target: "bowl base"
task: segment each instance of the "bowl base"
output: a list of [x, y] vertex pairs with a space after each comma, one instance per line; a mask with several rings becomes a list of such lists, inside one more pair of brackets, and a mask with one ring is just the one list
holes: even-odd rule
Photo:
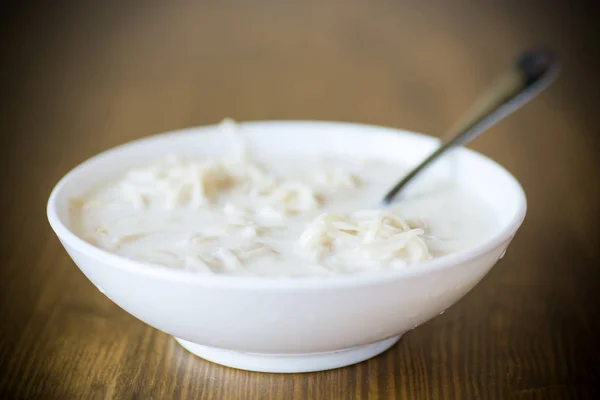
[[275, 373], [296, 373], [320, 371], [338, 368], [358, 363], [373, 357], [385, 351], [395, 344], [402, 335], [398, 335], [389, 339], [362, 346], [335, 351], [318, 353], [288, 354], [247, 353], [210, 347], [175, 338], [183, 347], [192, 353], [206, 360], [228, 367], [251, 371]]

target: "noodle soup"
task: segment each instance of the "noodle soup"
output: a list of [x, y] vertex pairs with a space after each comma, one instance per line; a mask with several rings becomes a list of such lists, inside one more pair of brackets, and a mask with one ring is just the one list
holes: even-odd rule
[[220, 159], [184, 157], [174, 154], [127, 171], [82, 196], [71, 199], [70, 226], [75, 233], [92, 244], [125, 257], [168, 268], [185, 269], [195, 273], [281, 276], [330, 275], [356, 273], [377, 269], [418, 268], [420, 262], [475, 245], [491, 235], [496, 222], [486, 203], [464, 189], [444, 180], [429, 180], [420, 185], [419, 191], [412, 191], [385, 210], [377, 208], [379, 200], [406, 170], [403, 166], [377, 159], [358, 159], [337, 154], [318, 154], [294, 157], [259, 157], [254, 155], [233, 121], [227, 120], [222, 123], [223, 134], [230, 137], [231, 154]]

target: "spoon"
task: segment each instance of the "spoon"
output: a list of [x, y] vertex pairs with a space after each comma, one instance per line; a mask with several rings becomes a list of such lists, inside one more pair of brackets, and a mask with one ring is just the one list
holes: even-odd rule
[[450, 139], [445, 142], [405, 176], [386, 194], [382, 201], [383, 206], [388, 206], [395, 198], [400, 191], [422, 171], [436, 160], [449, 149], [467, 144], [486, 130], [525, 104], [546, 88], [555, 78], [559, 70], [559, 64], [555, 56], [546, 50], [534, 49], [520, 55], [512, 68], [499, 78], [475, 104], [471, 110], [446, 134]]

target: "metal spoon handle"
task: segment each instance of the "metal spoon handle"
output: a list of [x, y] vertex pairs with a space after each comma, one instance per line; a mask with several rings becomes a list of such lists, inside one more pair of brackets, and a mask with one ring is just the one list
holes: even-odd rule
[[382, 201], [384, 206], [389, 205], [401, 189], [407, 184], [419, 173], [446, 151], [454, 147], [464, 145], [529, 101], [542, 91], [553, 81], [559, 69], [557, 60], [553, 54], [543, 50], [533, 50], [524, 53], [518, 57], [514, 66], [497, 80], [487, 92], [476, 102], [472, 108], [445, 136], [451, 138], [446, 141], [391, 189]]

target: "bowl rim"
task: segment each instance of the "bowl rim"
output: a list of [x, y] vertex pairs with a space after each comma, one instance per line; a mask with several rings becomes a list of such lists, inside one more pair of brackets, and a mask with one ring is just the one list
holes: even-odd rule
[[[61, 178], [51, 191], [47, 204], [47, 217], [51, 227], [63, 244], [112, 268], [121, 269], [134, 274], [176, 282], [195, 285], [234, 289], [287, 290], [296, 290], [353, 287], [393, 281], [428, 274], [466, 262], [492, 251], [513, 237], [525, 218], [527, 207], [527, 201], [523, 188], [515, 177], [496, 161], [468, 148], [462, 147], [458, 150], [493, 166], [506, 176], [511, 181], [518, 204], [516, 213], [505, 226], [488, 239], [483, 242], [462, 250], [419, 263], [418, 267], [394, 270], [380, 269], [353, 274], [296, 277], [201, 274], [181, 269], [170, 269], [162, 265], [143, 262], [127, 258], [92, 245], [73, 233], [63, 222], [58, 214], [57, 200], [63, 187], [83, 168], [101, 158], [110, 157], [113, 152], [120, 151], [166, 136], [183, 136], [204, 129], [217, 128], [217, 124], [180, 129], [146, 136], [105, 150], [87, 159], [73, 168]], [[275, 124], [302, 124], [307, 126], [324, 125], [364, 129], [381, 129], [425, 141], [440, 142], [437, 138], [424, 134], [386, 126], [347, 122], [308, 120], [256, 120], [237, 122], [241, 126], [252, 126], [257, 127]]]

